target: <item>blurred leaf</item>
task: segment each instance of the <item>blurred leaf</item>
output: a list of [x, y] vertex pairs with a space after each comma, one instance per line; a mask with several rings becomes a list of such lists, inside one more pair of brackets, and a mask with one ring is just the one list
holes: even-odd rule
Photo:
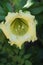
[[32, 63], [30, 61], [26, 60], [25, 63], [25, 65], [32, 65]]
[[42, 12], [43, 12], [43, 2], [39, 3], [41, 2], [36, 2], [38, 3], [34, 3], [33, 5], [26, 9], [25, 7], [24, 12], [25, 10], [29, 11], [34, 15], [36, 15]]
[[31, 9], [32, 14], [36, 14], [34, 15], [38, 14], [43, 11], [43, 6], [41, 7], [37, 7], [33, 9]]
[[21, 55], [19, 56], [23, 56], [25, 52], [24, 49], [21, 49], [19, 54]]
[[37, 21], [39, 25], [43, 24], [43, 12], [35, 16]]
[[5, 17], [8, 13], [9, 12], [13, 12], [14, 11], [12, 6], [9, 0], [4, 0], [2, 1], [0, 0], [0, 21], [2, 21], [6, 18]]
[[25, 61], [24, 58], [21, 58], [21, 65], [23, 65]]
[[40, 41], [43, 43], [43, 24], [39, 25], [37, 27], [37, 35]]
[[5, 12], [2, 6], [0, 4], [0, 23], [3, 19], [4, 21], [5, 16]]
[[2, 7], [0, 5], [0, 14], [4, 14], [5, 13]]
[[8, 2], [7, 1], [6, 6], [8, 10], [8, 12], [13, 12], [13, 9], [10, 3]]
[[35, 15], [40, 13], [43, 12], [43, 3], [38, 3], [34, 4], [32, 7], [31, 5], [30, 11], [33, 13], [31, 14], [35, 14]]
[[26, 11], [24, 10], [29, 11], [30, 11], [32, 15], [33, 14], [35, 16], [35, 20], [36, 19], [38, 24], [37, 25], [37, 35], [40, 41], [42, 41], [43, 44], [43, 2], [38, 2], [34, 4], [29, 8], [23, 10]]
[[32, 54], [26, 54], [28, 55], [24, 55], [25, 60], [26, 59], [29, 59], [31, 55]]
[[[6, 37], [2, 31], [1, 29], [0, 32], [0, 57], [1, 61], [0, 59], [0, 65], [43, 65], [43, 47], [40, 46], [40, 49], [38, 45], [39, 43], [42, 44], [43, 42], [43, 2], [39, 2], [41, 3], [37, 2], [40, 0], [33, 0], [33, 1], [38, 3], [33, 4], [30, 8], [26, 9], [26, 11], [30, 11], [34, 16], [35, 14], [36, 19], [38, 23], [37, 28], [37, 35], [40, 41], [41, 39], [42, 43], [35, 41], [37, 42], [32, 42], [25, 45], [26, 47], [21, 46], [23, 47], [20, 49], [15, 45], [11, 46], [8, 42], [8, 40], [6, 40]], [[12, 0], [13, 2], [13, 4], [12, 4], [11, 4], [9, 0], [0, 0], [0, 23], [3, 19], [4, 21], [4, 19], [8, 12], [13, 12], [14, 7], [13, 9], [12, 5], [15, 5], [14, 6], [16, 10], [14, 11], [17, 11], [21, 9], [22, 9], [22, 8], [25, 4], [27, 0]], [[41, 1], [42, 1], [43, 0], [41, 0]], [[33, 45], [34, 45], [34, 46], [33, 47]], [[31, 53], [31, 54], [30, 55], [30, 53]], [[30, 60], [31, 60], [31, 61], [30, 62]]]
[[37, 55], [37, 56], [39, 60], [43, 59], [43, 49], [40, 49]]
[[36, 14], [36, 19], [38, 23], [37, 26], [37, 35], [40, 41], [43, 43], [43, 12], [41, 13], [37, 15]]
[[22, 9], [22, 8], [25, 4], [27, 0], [12, 0], [14, 5], [15, 11], [18, 11]]
[[5, 19], [5, 15], [0, 15], [0, 21], [4, 20]]
[[5, 58], [1, 59], [1, 61], [3, 64], [7, 62]]
[[6, 38], [6, 37], [2, 31], [1, 29], [0, 32], [0, 42], [3, 42], [1, 43], [5, 42]]
[[16, 55], [13, 57], [13, 61], [16, 62], [20, 63], [21, 61], [21, 56]]
[[39, 0], [32, 0], [34, 3], [41, 1]]
[[5, 65], [2, 63], [0, 63], [0, 65]]

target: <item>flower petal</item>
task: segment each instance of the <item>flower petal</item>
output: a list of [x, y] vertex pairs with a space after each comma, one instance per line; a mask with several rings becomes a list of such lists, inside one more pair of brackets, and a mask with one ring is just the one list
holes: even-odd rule
[[[9, 42], [11, 45], [16, 44], [18, 47], [21, 48], [21, 46], [26, 41], [30, 42], [31, 41], [34, 42], [35, 40], [37, 40], [37, 36], [36, 36], [36, 25], [37, 25], [37, 21], [35, 20], [35, 16], [32, 15], [32, 16], [30, 12], [26, 12], [25, 13], [20, 10], [19, 12], [16, 12], [16, 13], [10, 13], [9, 11], [8, 15], [5, 17], [6, 22], [5, 23], [2, 23], [0, 24], [0, 28], [2, 29], [7, 38], [9, 39]], [[14, 26], [18, 26], [20, 24], [21, 27], [24, 24], [28, 25], [28, 29], [27, 29], [27, 32], [24, 35], [16, 35], [15, 33], [13, 34], [13, 32], [12, 32], [13, 30], [15, 31], [15, 27]], [[23, 33], [23, 31], [21, 32], [21, 28], [18, 30], [18, 27], [16, 27], [17, 28], [17, 34], [19, 32], [20, 34]], [[16, 22], [18, 22], [19, 24], [16, 23], [15, 25], [14, 24], [16, 19]], [[22, 19], [22, 21], [17, 21], [18, 18], [19, 20]], [[13, 30], [12, 30], [12, 26], [14, 27]], [[23, 24], [21, 22], [23, 21]], [[12, 22], [14, 23], [12, 24]], [[13, 25], [11, 26], [11, 24]], [[26, 29], [26, 28], [23, 28]], [[20, 23], [19, 22], [20, 22]], [[21, 23], [21, 24], [20, 24]], [[17, 24], [17, 25], [16, 25]], [[12, 31], [11, 31], [12, 30]]]

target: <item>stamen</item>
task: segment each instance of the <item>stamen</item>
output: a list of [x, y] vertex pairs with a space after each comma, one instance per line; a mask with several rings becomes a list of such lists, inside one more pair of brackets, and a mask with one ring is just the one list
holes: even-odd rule
[[16, 28], [16, 33], [18, 31]]
[[22, 29], [24, 29], [24, 26], [22, 26]]
[[12, 22], [11, 26], [11, 30], [13, 34], [22, 36], [23, 35], [28, 31], [28, 27], [27, 23], [26, 25], [27, 21], [21, 18], [17, 18]]

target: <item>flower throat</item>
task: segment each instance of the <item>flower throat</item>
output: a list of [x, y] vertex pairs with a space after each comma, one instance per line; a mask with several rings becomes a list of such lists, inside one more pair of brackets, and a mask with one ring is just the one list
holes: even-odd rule
[[11, 23], [10, 28], [13, 34], [21, 36], [25, 34], [26, 34], [26, 33], [28, 30], [28, 26], [27, 21], [21, 18], [17, 18]]

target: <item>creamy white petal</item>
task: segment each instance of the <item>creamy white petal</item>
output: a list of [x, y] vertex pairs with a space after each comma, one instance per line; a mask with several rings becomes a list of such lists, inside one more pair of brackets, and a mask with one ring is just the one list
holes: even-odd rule
[[[16, 44], [20, 49], [21, 47], [21, 46], [25, 41], [29, 41], [30, 43], [30, 41], [35, 42], [33, 41], [37, 40], [36, 31], [36, 29], [37, 21], [35, 20], [35, 16], [31, 15], [31, 13], [29, 12], [25, 12], [25, 13], [20, 10], [20, 11], [15, 13], [13, 12], [14, 13], [9, 12], [7, 16], [5, 18], [6, 22], [4, 23], [2, 23], [4, 22], [0, 23], [0, 27], [3, 31], [6, 36], [9, 40], [9, 42], [11, 45]], [[18, 35], [12, 33], [10, 26], [11, 24], [16, 18], [22, 19], [26, 20], [23, 22], [26, 23], [28, 25], [28, 29], [26, 33], [23, 35], [22, 36]], [[16, 31], [18, 32], [17, 28]], [[19, 27], [20, 29], [20, 24]], [[23, 30], [23, 25], [22, 28]]]
[[23, 8], [25, 8], [26, 6], [26, 8], [30, 7], [33, 3], [32, 0], [27, 0], [27, 2], [24, 6]]

